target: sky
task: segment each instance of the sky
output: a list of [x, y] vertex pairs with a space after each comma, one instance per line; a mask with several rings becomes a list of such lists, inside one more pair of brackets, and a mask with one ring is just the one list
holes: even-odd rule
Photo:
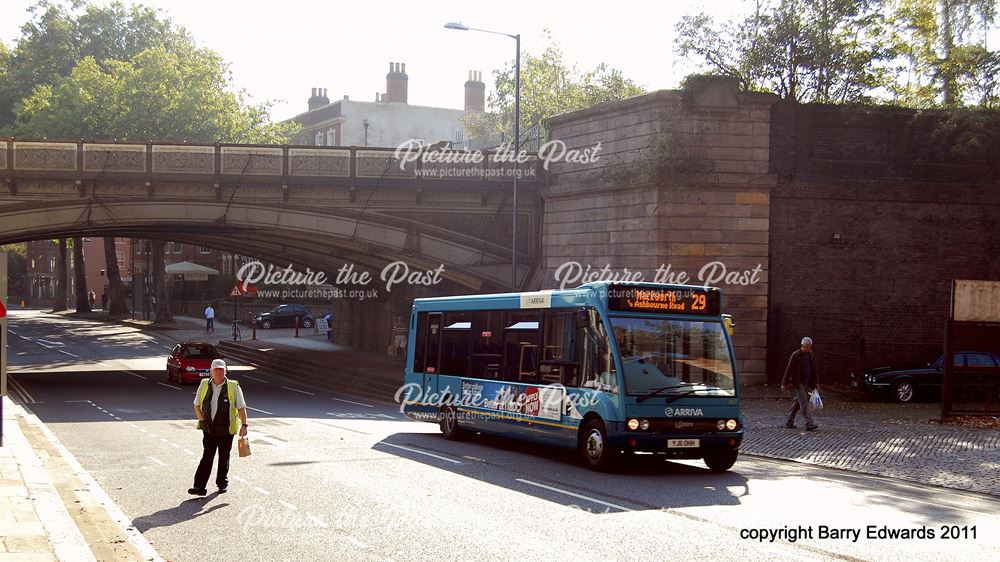
[[[305, 111], [312, 87], [326, 88], [331, 101], [346, 95], [355, 100], [374, 101], [376, 91], [383, 92], [390, 61], [405, 63], [409, 81], [409, 104], [464, 109], [464, 86], [469, 70], [481, 71], [489, 93], [492, 89], [492, 73], [514, 59], [515, 43], [510, 37], [444, 29], [445, 22], [456, 21], [474, 27], [521, 35], [522, 53], [540, 54], [547, 45], [546, 29], [563, 50], [566, 61], [586, 71], [604, 62], [650, 91], [677, 87], [685, 76], [700, 69], [696, 61], [683, 60], [674, 52], [675, 24], [683, 15], [704, 12], [724, 20], [750, 12], [753, 0], [551, 0], [547, 2], [520, 0], [356, 0], [348, 2], [329, 0], [147, 0], [142, 3], [159, 9], [174, 22], [186, 28], [200, 45], [217, 51], [230, 63], [235, 85], [246, 90], [252, 102], [273, 101], [272, 118], [282, 121]], [[0, 0], [0, 40], [12, 47], [35, 0]], [[988, 42], [993, 49], [1000, 41], [1000, 29], [993, 29]], [[111, 0], [89, 0], [102, 6]]]
[[[510, 37], [444, 29], [445, 22], [456, 21], [475, 27], [522, 35], [522, 53], [540, 53], [546, 46], [545, 30], [549, 30], [568, 62], [585, 71], [605, 62], [649, 90], [677, 87], [684, 76], [698, 69], [692, 62], [679, 60], [673, 49], [674, 25], [682, 15], [702, 12], [724, 17], [747, 10], [748, 4], [737, 0], [596, 2], [590, 0], [541, 2], [516, 0], [413, 1], [377, 0], [342, 2], [327, 0], [146, 0], [142, 3], [162, 10], [172, 21], [186, 28], [200, 45], [217, 51], [230, 63], [235, 85], [246, 90], [253, 101], [273, 100], [272, 117], [279, 121], [305, 111], [312, 87], [326, 88], [332, 101], [347, 95], [353, 100], [374, 101], [376, 91], [383, 92], [390, 61], [406, 63], [410, 104], [464, 109], [464, 86], [469, 70], [481, 70], [488, 92], [492, 89], [492, 73], [514, 59], [515, 43]], [[36, 0], [0, 0], [0, 40], [10, 47], [20, 35], [20, 26], [30, 18], [26, 10]], [[108, 4], [108, 0], [90, 0], [97, 4]]]

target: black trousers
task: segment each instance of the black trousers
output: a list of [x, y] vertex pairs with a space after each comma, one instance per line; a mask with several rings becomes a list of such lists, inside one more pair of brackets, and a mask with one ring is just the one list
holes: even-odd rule
[[203, 432], [203, 455], [196, 471], [194, 482], [194, 488], [206, 488], [217, 450], [219, 456], [218, 469], [216, 475], [216, 485], [221, 488], [228, 487], [228, 475], [230, 455], [234, 439], [234, 435], [212, 435], [207, 432]]

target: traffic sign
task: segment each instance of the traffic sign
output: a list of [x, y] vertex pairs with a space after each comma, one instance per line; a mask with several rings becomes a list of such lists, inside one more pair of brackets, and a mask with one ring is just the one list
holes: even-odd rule
[[238, 297], [255, 296], [258, 292], [257, 288], [253, 285], [247, 284], [246, 289], [247, 290], [243, 290], [242, 283], [237, 282], [234, 286], [228, 296], [234, 297]]
[[235, 297], [242, 296], [243, 296], [243, 292], [241, 291], [240, 286], [239, 284], [235, 284], [233, 288], [229, 294], [229, 296]]

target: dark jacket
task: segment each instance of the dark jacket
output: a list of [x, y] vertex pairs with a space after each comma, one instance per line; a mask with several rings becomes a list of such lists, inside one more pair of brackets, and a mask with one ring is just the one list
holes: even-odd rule
[[[781, 382], [782, 386], [796, 386], [800, 384], [801, 362], [801, 357], [804, 352], [800, 349], [792, 353]], [[818, 384], [818, 364], [815, 351], [810, 351], [812, 358], [812, 379], [808, 389], [814, 390]]]

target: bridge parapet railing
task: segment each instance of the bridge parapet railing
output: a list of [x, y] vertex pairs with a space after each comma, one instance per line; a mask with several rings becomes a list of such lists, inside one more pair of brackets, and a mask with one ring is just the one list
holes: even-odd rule
[[[218, 181], [234, 180], [291, 183], [312, 183], [342, 180], [377, 180], [428, 181], [444, 183], [460, 181], [490, 184], [511, 181], [514, 164], [495, 152], [482, 153], [449, 149], [425, 149], [420, 157], [394, 148], [267, 145], [148, 143], [65, 141], [8, 138], [0, 141], [0, 173], [8, 183], [18, 178], [70, 179], [78, 180], [113, 179], [177, 180], [214, 178]], [[519, 181], [531, 184], [540, 181], [537, 155], [531, 154], [519, 166]]]

